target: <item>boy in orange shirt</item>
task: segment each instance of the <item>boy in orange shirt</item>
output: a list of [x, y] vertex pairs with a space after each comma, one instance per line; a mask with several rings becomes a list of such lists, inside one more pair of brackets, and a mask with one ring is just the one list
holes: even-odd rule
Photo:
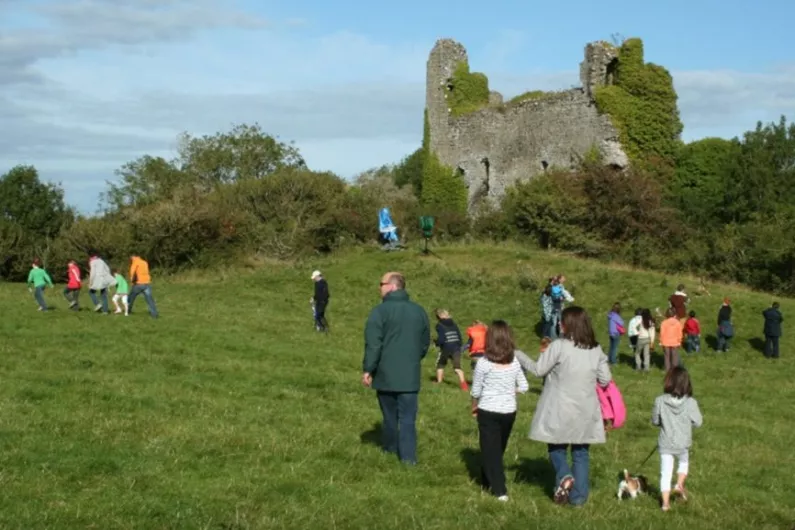
[[665, 372], [667, 373], [670, 369], [680, 364], [680, 360], [678, 350], [681, 345], [683, 334], [683, 327], [682, 323], [677, 317], [676, 309], [670, 307], [666, 313], [666, 319], [661, 323], [660, 332], [660, 344], [663, 349], [664, 353]]
[[485, 355], [486, 339], [487, 326], [482, 322], [476, 319], [471, 326], [467, 328], [467, 335], [469, 339], [465, 347], [468, 348], [471, 361], [471, 366], [474, 373], [476, 362]]

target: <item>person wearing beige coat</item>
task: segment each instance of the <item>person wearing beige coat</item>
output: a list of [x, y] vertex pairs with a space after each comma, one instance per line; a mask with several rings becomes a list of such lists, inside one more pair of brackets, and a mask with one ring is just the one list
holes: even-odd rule
[[[606, 439], [600, 404], [596, 392], [596, 385], [607, 386], [612, 379], [608, 359], [596, 341], [590, 318], [583, 308], [572, 306], [563, 311], [561, 325], [561, 338], [552, 342], [547, 350], [540, 355], [537, 361], [526, 360], [522, 364], [529, 373], [546, 379], [531, 425], [529, 438], [547, 444], [551, 463], [555, 469], [557, 487], [554, 498], [556, 503], [580, 505], [587, 501], [589, 490], [589, 445], [604, 443]], [[572, 467], [568, 462], [568, 451], [571, 445]]]

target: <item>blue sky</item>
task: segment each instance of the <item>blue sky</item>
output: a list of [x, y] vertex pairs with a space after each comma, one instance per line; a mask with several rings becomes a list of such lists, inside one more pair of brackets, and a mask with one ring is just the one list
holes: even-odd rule
[[267, 132], [296, 143], [313, 169], [332, 170], [347, 178], [374, 166], [396, 161], [415, 149], [421, 141], [425, 67], [428, 53], [438, 38], [455, 38], [467, 48], [472, 69], [488, 74], [492, 88], [509, 97], [530, 89], [562, 89], [577, 85], [584, 44], [616, 34], [643, 38], [647, 60], [666, 66], [674, 75], [687, 140], [710, 136], [732, 137], [754, 127], [757, 120], [772, 121], [783, 114], [795, 119], [795, 48], [791, 44], [790, 27], [795, 17], [795, 1], [689, 0], [641, 3], [571, 0], [566, 2], [450, 1], [367, 2], [215, 0], [0, 0], [0, 174], [18, 163], [35, 164], [44, 179], [62, 183], [69, 202], [88, 214], [96, 210], [98, 196], [117, 168], [143, 154], [173, 157], [179, 132], [201, 135], [229, 129], [234, 123], [258, 121]]

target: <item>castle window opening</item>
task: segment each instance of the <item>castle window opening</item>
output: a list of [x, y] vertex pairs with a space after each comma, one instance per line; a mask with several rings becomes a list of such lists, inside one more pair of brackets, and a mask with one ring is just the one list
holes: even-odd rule
[[608, 63], [606, 67], [605, 80], [605, 85], [613, 85], [615, 81], [615, 78], [618, 66], [618, 58], [614, 58]]

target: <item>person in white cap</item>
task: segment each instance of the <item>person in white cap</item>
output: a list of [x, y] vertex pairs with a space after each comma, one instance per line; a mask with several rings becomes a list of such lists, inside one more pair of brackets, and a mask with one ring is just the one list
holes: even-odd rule
[[312, 299], [315, 310], [315, 327], [318, 332], [328, 332], [328, 324], [325, 317], [325, 313], [330, 297], [327, 281], [323, 277], [319, 269], [312, 272], [311, 278], [314, 282], [314, 295]]

